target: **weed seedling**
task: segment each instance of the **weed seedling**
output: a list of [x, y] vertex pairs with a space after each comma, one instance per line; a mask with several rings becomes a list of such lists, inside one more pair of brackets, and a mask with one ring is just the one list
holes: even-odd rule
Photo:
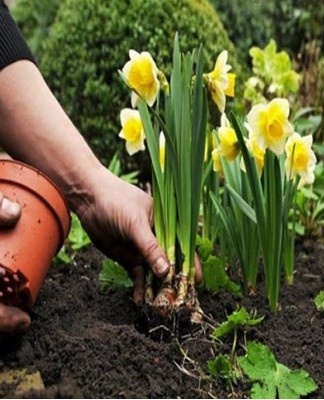
[[287, 367], [277, 362], [269, 347], [263, 344], [254, 342], [249, 342], [247, 346], [247, 352], [245, 356], [238, 357], [238, 361], [239, 365], [243, 371], [252, 381], [251, 396], [252, 399], [264, 399], [268, 398], [275, 399], [275, 398], [284, 399], [291, 398], [296, 399], [311, 393], [317, 389], [317, 385], [305, 370], [301, 369], [295, 370], [291, 370]]

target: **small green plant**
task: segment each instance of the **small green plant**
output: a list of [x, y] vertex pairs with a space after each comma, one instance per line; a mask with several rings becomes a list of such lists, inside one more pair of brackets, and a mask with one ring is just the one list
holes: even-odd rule
[[207, 365], [208, 373], [216, 380], [220, 379], [225, 381], [226, 387], [231, 389], [232, 391], [233, 385], [237, 380], [239, 376], [239, 372], [237, 368], [233, 364], [229, 355], [225, 354], [218, 354], [215, 358], [207, 361]]
[[213, 254], [214, 250], [212, 244], [206, 237], [202, 237], [198, 236], [196, 241], [197, 245], [197, 252], [201, 260], [203, 276], [202, 287], [209, 291], [216, 292], [222, 289], [241, 297], [242, 293], [241, 286], [231, 280], [226, 271], [226, 265], [222, 259], [217, 256]]
[[99, 275], [99, 280], [101, 284], [101, 289], [105, 290], [109, 288], [129, 288], [133, 286], [133, 282], [129, 277], [125, 269], [116, 262], [108, 258], [103, 261], [102, 265], [102, 269]]
[[287, 399], [289, 398], [296, 399], [309, 394], [317, 389], [317, 385], [305, 370], [301, 369], [295, 370], [291, 370], [282, 364], [277, 362], [269, 347], [263, 344], [254, 342], [248, 342], [246, 355], [238, 357], [238, 361], [239, 365], [243, 371], [252, 381], [251, 399], [273, 399], [277, 398], [282, 399]]
[[211, 336], [215, 339], [220, 339], [229, 334], [233, 332], [235, 337], [234, 343], [236, 343], [237, 334], [239, 328], [245, 329], [250, 326], [255, 326], [261, 323], [264, 317], [257, 317], [255, 310], [249, 313], [243, 306], [237, 310], [227, 317], [227, 320], [222, 323], [217, 327], [214, 330]]
[[324, 290], [322, 290], [315, 296], [314, 301], [314, 303], [317, 310], [322, 312], [323, 310], [324, 312]]
[[211, 335], [212, 339], [220, 343], [223, 338], [233, 334], [233, 341], [230, 353], [219, 353], [212, 359], [207, 362], [207, 368], [210, 375], [216, 380], [220, 378], [221, 380], [225, 381], [226, 387], [230, 388], [233, 392], [233, 384], [236, 384], [242, 377], [242, 375], [238, 365], [237, 358], [238, 336], [239, 331], [243, 331], [243, 337], [244, 345], [246, 342], [246, 332], [248, 327], [255, 326], [261, 323], [264, 317], [257, 317], [255, 310], [249, 313], [244, 307], [241, 307], [228, 316], [227, 319], [214, 329]]
[[244, 99], [248, 100], [251, 104], [262, 103], [275, 97], [285, 97], [291, 94], [295, 94], [298, 90], [299, 86], [299, 75], [293, 70], [290, 58], [287, 52], [283, 51], [277, 52], [277, 46], [275, 40], [270, 40], [269, 44], [263, 49], [256, 47], [252, 47], [250, 50], [250, 54], [252, 58], [253, 71], [254, 75], [246, 81], [244, 95]]
[[82, 249], [90, 245], [91, 241], [89, 237], [83, 228], [80, 221], [75, 213], [71, 213], [71, 228], [68, 237], [66, 241], [57, 255], [54, 260], [55, 263], [61, 262], [65, 264], [69, 264], [73, 263], [74, 258], [77, 252]]

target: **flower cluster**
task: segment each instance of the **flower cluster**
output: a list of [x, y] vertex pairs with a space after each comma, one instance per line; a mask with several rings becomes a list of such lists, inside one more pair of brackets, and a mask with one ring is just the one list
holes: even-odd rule
[[[312, 135], [303, 136], [295, 132], [293, 127], [288, 118], [290, 110], [288, 100], [281, 98], [275, 98], [267, 104], [258, 104], [252, 107], [247, 116], [246, 126], [248, 133], [246, 140], [247, 147], [253, 156], [255, 160], [259, 174], [260, 176], [263, 170], [265, 151], [269, 149], [278, 156], [285, 155], [285, 167], [287, 179], [291, 179], [300, 176], [299, 187], [306, 184], [313, 184], [315, 177], [314, 173], [316, 164], [316, 156], [311, 148], [312, 144]], [[218, 136], [219, 144], [213, 151], [212, 155], [214, 162], [214, 170], [220, 172], [221, 168], [220, 156], [224, 156], [229, 161], [233, 161], [238, 155], [240, 151], [238, 141], [234, 130], [227, 119], [225, 114], [222, 114], [221, 121], [221, 125], [218, 131]]]
[[[150, 53], [144, 51], [140, 53], [134, 50], [129, 50], [129, 60], [124, 66], [120, 74], [122, 78], [131, 90], [131, 104], [133, 108], [137, 107], [139, 98], [143, 98], [151, 108], [157, 100], [161, 88], [167, 92], [169, 87], [166, 78], [162, 71], [158, 69]], [[235, 73], [229, 73], [231, 67], [227, 62], [229, 53], [225, 50], [218, 55], [213, 71], [204, 74], [204, 81], [211, 94], [213, 100], [221, 113], [225, 112], [226, 96], [230, 97], [234, 97], [235, 77]], [[122, 128], [118, 136], [126, 141], [126, 149], [129, 155], [135, 154], [136, 152], [145, 150], [144, 140], [145, 136], [140, 120], [139, 113], [127, 108], [121, 111], [120, 117]]]
[[[159, 71], [151, 55], [147, 52], [138, 53], [134, 50], [130, 50], [129, 53], [130, 60], [125, 65], [122, 70], [121, 75], [123, 79], [131, 90], [131, 104], [134, 109], [137, 105], [140, 97], [144, 98], [149, 106], [152, 106], [156, 101], [160, 88]], [[120, 113], [120, 117], [122, 128], [118, 136], [126, 141], [126, 149], [129, 155], [132, 155], [139, 151], [145, 150], [144, 139], [145, 139], [145, 135], [139, 112], [125, 107]]]
[[[197, 304], [194, 286], [195, 270], [194, 262], [199, 214], [203, 208], [203, 232], [209, 232], [214, 239], [221, 224], [223, 230], [218, 239], [227, 237], [243, 272], [243, 282], [246, 291], [254, 292], [260, 257], [265, 271], [266, 292], [272, 309], [277, 310], [281, 267], [285, 268], [287, 280], [292, 282], [294, 237], [289, 229], [289, 219], [297, 188], [314, 182], [316, 157], [312, 149], [312, 135], [303, 136], [296, 132], [293, 125], [289, 120], [290, 106], [287, 99], [279, 97], [253, 105], [244, 120], [232, 113], [231, 123], [225, 114], [226, 98], [234, 96], [235, 76], [228, 62], [228, 53], [225, 49], [218, 56], [213, 70], [206, 74], [203, 70], [203, 46], [189, 54], [181, 53], [177, 34], [175, 38], [170, 84], [148, 52], [129, 51], [129, 59], [119, 74], [131, 92], [131, 108], [125, 108], [120, 112], [121, 128], [119, 135], [125, 141], [128, 154], [133, 155], [147, 146], [152, 165], [152, 184], [155, 232], [158, 240], [168, 257], [172, 267], [162, 283], [160, 291], [153, 301], [167, 309], [172, 303], [169, 298], [175, 298], [177, 304]], [[220, 123], [218, 128], [209, 133], [208, 118], [209, 105], [208, 98], [212, 98], [212, 106], [219, 111]]]

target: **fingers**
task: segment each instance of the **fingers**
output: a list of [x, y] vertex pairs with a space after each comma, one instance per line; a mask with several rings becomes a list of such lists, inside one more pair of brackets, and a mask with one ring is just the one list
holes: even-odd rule
[[30, 318], [28, 314], [21, 310], [17, 308], [9, 306], [6, 306], [0, 303], [0, 332], [5, 333], [16, 333], [26, 331], [30, 324]]
[[18, 220], [21, 214], [21, 209], [18, 203], [14, 202], [11, 201], [0, 192], [0, 228], [3, 227], [10, 227], [14, 225]]
[[144, 257], [144, 261], [157, 277], [162, 277], [166, 275], [170, 267], [170, 265], [165, 254], [162, 249], [159, 245], [156, 238], [153, 233], [149, 225], [145, 226], [144, 225], [138, 229], [134, 237], [134, 241], [138, 249]]
[[142, 266], [137, 266], [132, 270], [133, 286], [133, 296], [135, 304], [138, 306], [142, 305], [144, 297], [145, 283], [145, 278], [144, 271]]
[[[9, 306], [6, 306], [0, 303], [0, 332], [5, 333], [9, 333], [25, 331], [29, 327], [30, 323], [30, 318], [28, 314], [21, 310], [17, 308]], [[0, 228], [13, 226], [18, 220], [21, 214], [21, 209], [18, 203], [11, 201], [0, 192]]]

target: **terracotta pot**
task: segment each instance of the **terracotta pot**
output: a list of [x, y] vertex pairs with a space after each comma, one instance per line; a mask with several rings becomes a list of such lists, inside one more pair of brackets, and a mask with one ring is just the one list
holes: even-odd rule
[[70, 230], [70, 214], [64, 198], [56, 186], [44, 175], [35, 169], [25, 164], [11, 160], [0, 160], [0, 190], [5, 196], [21, 205], [22, 213], [18, 223], [12, 228], [0, 229], [0, 264], [1, 268], [0, 283], [0, 302], [16, 306], [29, 311], [33, 306], [52, 260], [61, 247]]

